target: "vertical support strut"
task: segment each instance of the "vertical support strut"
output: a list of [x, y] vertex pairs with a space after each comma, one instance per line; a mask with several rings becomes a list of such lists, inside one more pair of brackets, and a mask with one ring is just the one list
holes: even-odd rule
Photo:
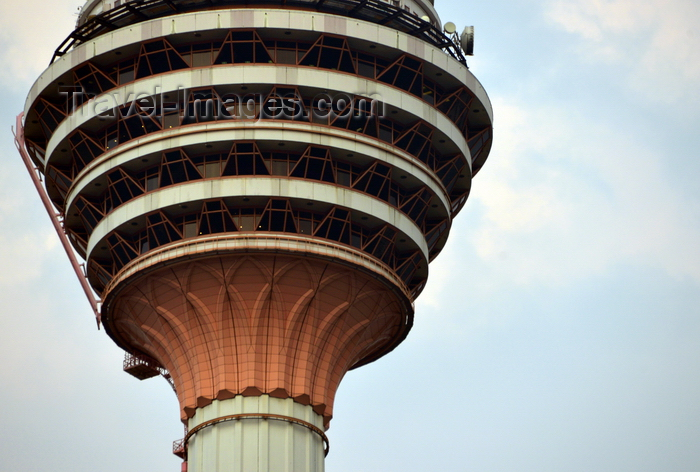
[[99, 309], [99, 302], [92, 290], [80, 263], [77, 258], [69, 241], [58, 215], [55, 210], [49, 197], [41, 182], [38, 172], [26, 150], [24, 133], [23, 118], [24, 113], [20, 113], [17, 117], [16, 122], [16, 126], [13, 132], [15, 144], [26, 166], [32, 180], [52, 223], [62, 245], [70, 261], [74, 271], [93, 310], [95, 315], [98, 328], [100, 328], [101, 320], [101, 315]]

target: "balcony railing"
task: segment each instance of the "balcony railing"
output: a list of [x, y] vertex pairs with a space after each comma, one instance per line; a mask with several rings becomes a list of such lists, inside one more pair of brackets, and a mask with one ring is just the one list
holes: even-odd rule
[[[390, 27], [423, 40], [445, 51], [465, 66], [467, 65], [466, 58], [460, 46], [432, 24], [398, 7], [380, 0], [247, 0], [243, 6], [248, 7], [256, 5], [267, 6], [279, 6], [283, 8], [298, 8], [350, 17]], [[240, 0], [136, 0], [121, 5], [93, 17], [77, 28], [66, 38], [56, 50], [51, 61], [63, 55], [75, 46], [110, 31], [153, 19], [193, 11], [242, 7]]]

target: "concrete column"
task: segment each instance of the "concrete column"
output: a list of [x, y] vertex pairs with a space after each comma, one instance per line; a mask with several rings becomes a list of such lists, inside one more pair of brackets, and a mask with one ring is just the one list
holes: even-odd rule
[[[187, 472], [324, 472], [324, 443], [320, 434], [304, 424], [311, 424], [323, 432], [323, 418], [315, 413], [310, 406], [299, 404], [290, 398], [281, 399], [268, 396], [246, 397], [240, 395], [231, 399], [214, 401], [210, 405], [196, 410], [195, 416], [188, 421], [189, 431], [194, 431], [199, 426], [216, 419], [236, 415], [270, 415], [267, 419], [241, 416], [237, 419], [230, 419], [203, 427], [189, 438]], [[294, 423], [281, 417], [296, 419], [303, 424]]]

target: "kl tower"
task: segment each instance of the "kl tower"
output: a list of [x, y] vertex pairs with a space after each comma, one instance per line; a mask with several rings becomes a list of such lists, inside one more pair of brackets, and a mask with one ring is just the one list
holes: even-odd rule
[[381, 358], [400, 344], [413, 325], [413, 303], [427, 282], [429, 263], [445, 245], [452, 220], [468, 199], [472, 178], [485, 162], [491, 146], [492, 109], [486, 93], [468, 69], [465, 56], [472, 54], [473, 28], [458, 34], [453, 23], [442, 24], [430, 0], [90, 0], [83, 6], [75, 29], [58, 48], [49, 66], [32, 87], [16, 128], [16, 142], [100, 324], [127, 355], [124, 369], [141, 379], [160, 374], [169, 380], [177, 395], [186, 433], [175, 449], [189, 472], [322, 472], [329, 444], [325, 432], [332, 417], [335, 393], [345, 372]]

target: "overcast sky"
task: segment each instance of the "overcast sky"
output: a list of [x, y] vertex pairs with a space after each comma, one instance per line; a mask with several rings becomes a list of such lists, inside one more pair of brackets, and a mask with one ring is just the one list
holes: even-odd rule
[[[393, 354], [347, 375], [338, 392], [329, 436], [332, 448], [326, 463], [327, 472], [680, 472], [700, 470], [700, 126], [700, 4], [695, 0], [497, 0], [489, 1], [435, 0], [443, 20], [476, 27], [476, 47], [470, 66], [493, 100], [496, 136], [490, 157], [474, 181], [471, 199], [454, 223], [448, 246], [432, 265], [429, 286], [416, 303], [416, 325], [406, 341]], [[176, 398], [163, 379], [140, 382], [121, 371], [122, 353], [102, 331], [97, 331], [90, 310], [13, 145], [10, 130], [34, 78], [47, 66], [53, 51], [72, 29], [79, 0], [0, 2], [0, 94], [2, 171], [0, 188], [0, 470], [24, 472], [178, 472], [180, 460], [170, 453], [171, 441], [183, 437]]]

